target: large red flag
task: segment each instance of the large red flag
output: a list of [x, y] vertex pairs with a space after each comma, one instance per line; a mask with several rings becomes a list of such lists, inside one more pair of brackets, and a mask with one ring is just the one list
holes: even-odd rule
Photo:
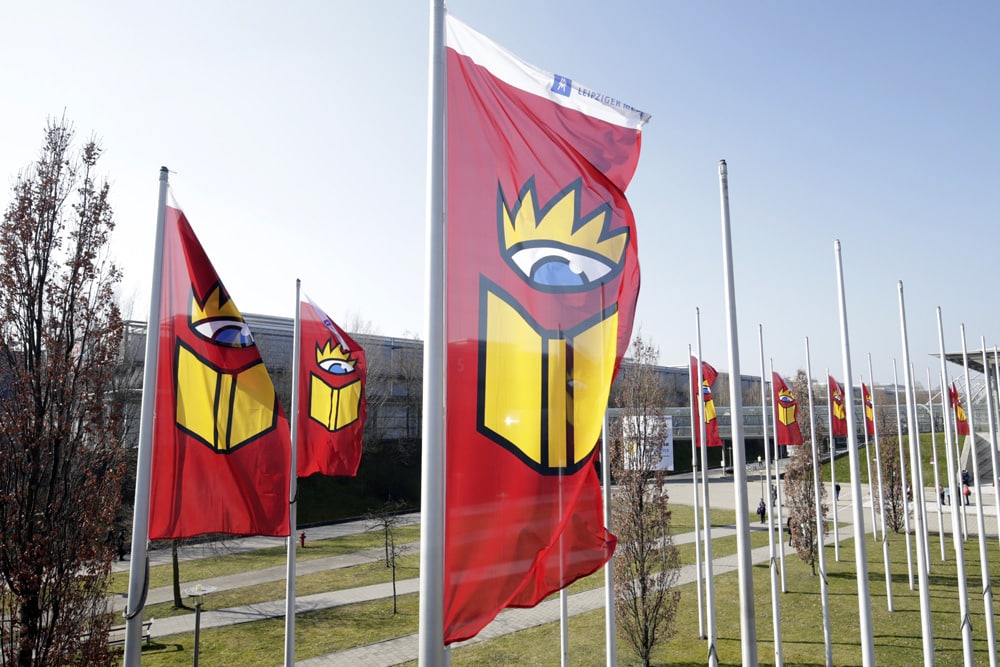
[[623, 193], [637, 166], [641, 127], [649, 117], [612, 98], [528, 65], [449, 15], [447, 19], [447, 399], [444, 642], [450, 643], [474, 636], [505, 607], [533, 606], [549, 594], [600, 568], [612, 554], [616, 539], [604, 527], [601, 490], [594, 463], [611, 384], [630, 339], [639, 279], [634, 217]]
[[778, 446], [787, 445], [803, 445], [803, 440], [797, 418], [797, 400], [781, 376], [775, 372], [772, 372], [773, 398], [773, 403], [775, 410], [775, 421], [777, 433], [777, 442]]
[[[716, 369], [706, 362], [702, 360], [702, 384], [701, 393], [704, 397], [705, 411], [706, 442], [708, 447], [718, 447], [724, 445], [719, 434], [719, 429], [712, 391], [712, 387], [718, 376]], [[693, 433], [696, 447], [701, 447], [699, 418], [700, 410], [700, 402], [695, 398], [693, 408], [694, 412]], [[692, 395], [697, 397], [698, 393], [696, 388], [698, 375], [697, 370], [697, 360], [693, 355], [690, 360]]]
[[828, 376], [828, 388], [830, 405], [831, 421], [831, 436], [847, 437], [847, 430], [846, 413], [843, 389], [834, 379], [832, 376]]
[[874, 423], [874, 407], [872, 395], [867, 385], [862, 383], [866, 433], [870, 436], [874, 436], [875, 432]]
[[950, 403], [954, 410], [956, 421], [957, 435], [970, 435], [970, 430], [966, 413], [960, 399], [959, 393], [954, 381], [949, 391]]
[[316, 473], [332, 476], [355, 476], [360, 462], [363, 433], [367, 407], [365, 391], [366, 375], [365, 351], [321, 309], [307, 299], [300, 303], [300, 338], [299, 401], [297, 425], [297, 473], [301, 478]]
[[215, 271], [182, 211], [168, 206], [164, 231], [161, 319], [156, 390], [156, 419], [154, 423], [149, 532], [150, 539], [184, 538], [209, 533], [280, 536], [289, 535], [290, 438], [288, 424], [249, 328]]

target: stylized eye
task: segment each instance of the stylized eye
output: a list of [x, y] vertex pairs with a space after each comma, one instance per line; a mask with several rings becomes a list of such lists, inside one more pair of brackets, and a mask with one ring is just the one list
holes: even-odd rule
[[232, 318], [225, 318], [201, 322], [193, 327], [198, 335], [220, 346], [238, 348], [254, 346], [254, 339], [246, 323], [241, 320]]
[[318, 362], [318, 365], [324, 370], [332, 374], [339, 375], [344, 375], [352, 373], [354, 370], [354, 365], [347, 360], [335, 359], [327, 359]]
[[793, 399], [791, 397], [782, 395], [783, 396], [779, 396], [779, 401], [786, 404], [790, 404], [793, 403]]
[[524, 276], [533, 284], [549, 287], [588, 287], [599, 282], [617, 266], [605, 258], [595, 257], [553, 246], [532, 246], [519, 249], [511, 254], [511, 259]]

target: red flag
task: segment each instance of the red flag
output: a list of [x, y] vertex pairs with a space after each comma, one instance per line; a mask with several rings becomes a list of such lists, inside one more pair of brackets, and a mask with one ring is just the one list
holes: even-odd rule
[[[716, 410], [711, 389], [718, 375], [716, 369], [706, 362], [702, 360], [702, 387], [701, 392], [704, 396], [705, 410], [706, 441], [708, 447], [718, 447], [723, 445], [719, 432]], [[696, 447], [701, 447], [700, 434], [700, 426], [698, 422], [700, 410], [700, 402], [695, 398], [693, 407], [694, 411], [693, 431]], [[691, 356], [691, 367], [692, 396], [697, 396], [697, 360], [695, 356]]]
[[624, 191], [636, 168], [644, 114], [568, 79], [537, 70], [448, 15], [447, 38], [447, 379], [444, 640], [447, 644], [474, 636], [505, 607], [532, 607], [549, 594], [600, 568], [612, 554], [616, 539], [604, 527], [601, 490], [594, 463], [611, 384], [630, 340], [639, 280], [635, 225]]
[[316, 473], [333, 476], [355, 476], [360, 462], [367, 404], [365, 395], [366, 363], [364, 350], [321, 309], [307, 299], [300, 303], [300, 339], [299, 402], [297, 424], [297, 473], [301, 478]]
[[162, 295], [150, 501], [149, 539], [183, 538], [210, 533], [280, 536], [289, 535], [290, 438], [288, 424], [249, 328], [215, 271], [181, 210], [167, 207], [163, 247]]
[[828, 376], [829, 394], [831, 421], [831, 436], [847, 437], [846, 409], [845, 408], [844, 395], [842, 387], [834, 380], [832, 376]]
[[780, 375], [772, 371], [773, 403], [775, 410], [775, 421], [777, 433], [777, 445], [800, 445], [804, 443], [797, 420], [797, 400]]
[[961, 402], [957, 388], [953, 382], [949, 392], [950, 403], [955, 412], [957, 435], [970, 435], [970, 430], [966, 413]]
[[875, 432], [874, 423], [874, 414], [873, 399], [869, 389], [863, 382], [862, 384], [866, 430], [867, 435], [874, 436]]

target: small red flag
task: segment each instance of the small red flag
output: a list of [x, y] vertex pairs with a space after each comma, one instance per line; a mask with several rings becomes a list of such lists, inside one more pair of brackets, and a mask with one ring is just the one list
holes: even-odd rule
[[[705, 406], [705, 413], [704, 417], [705, 423], [706, 442], [708, 447], [718, 447], [723, 445], [719, 432], [718, 421], [711, 388], [718, 376], [716, 369], [706, 362], [702, 360], [702, 383], [701, 392]], [[697, 357], [691, 356], [691, 377], [692, 395], [694, 399], [693, 411], [694, 419], [692, 428], [696, 447], [701, 447], [699, 418], [701, 401], [698, 400], [697, 379]]]
[[831, 436], [844, 437], [848, 437], [847, 428], [845, 402], [843, 390], [841, 386], [836, 382], [832, 376], [828, 376], [828, 387], [831, 421]]
[[949, 397], [951, 405], [954, 409], [956, 421], [957, 435], [970, 435], [970, 430], [967, 416], [961, 401], [957, 388], [953, 381], [952, 386], [949, 390]]
[[862, 383], [866, 431], [869, 436], [874, 436], [875, 432], [874, 423], [874, 408], [872, 395], [867, 385]]
[[362, 450], [362, 439], [367, 409], [365, 390], [366, 376], [365, 351], [321, 309], [307, 299], [300, 303], [300, 358], [297, 429], [297, 473], [301, 478], [316, 473], [332, 476], [356, 476]]
[[215, 271], [182, 211], [168, 206], [164, 233], [160, 325], [159, 343], [150, 499], [149, 539], [185, 538], [209, 533], [279, 536], [289, 536], [290, 434], [288, 424], [249, 328]]
[[787, 445], [803, 445], [803, 439], [797, 419], [797, 400], [780, 375], [773, 371], [772, 375], [774, 415], [777, 434], [777, 442], [778, 446]]

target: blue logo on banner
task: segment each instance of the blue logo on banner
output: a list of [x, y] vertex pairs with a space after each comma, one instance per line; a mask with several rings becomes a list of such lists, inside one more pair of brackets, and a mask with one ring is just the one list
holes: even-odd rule
[[572, 83], [571, 79], [559, 75], [555, 75], [551, 91], [558, 94], [568, 97], [570, 96], [572, 88]]

